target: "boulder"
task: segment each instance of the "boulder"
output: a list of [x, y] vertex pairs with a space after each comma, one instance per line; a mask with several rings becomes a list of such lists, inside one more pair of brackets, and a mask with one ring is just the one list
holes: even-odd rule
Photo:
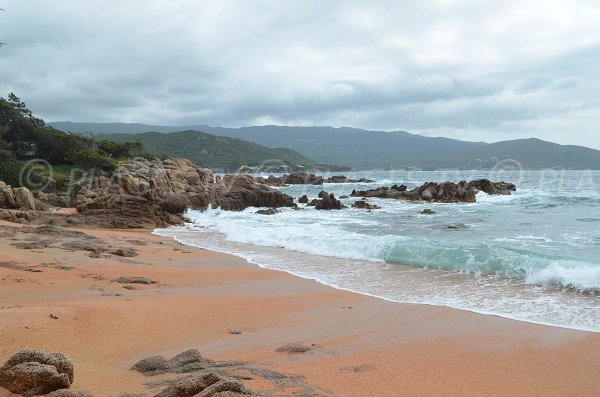
[[61, 353], [54, 353], [50, 354], [36, 349], [23, 349], [12, 356], [0, 369], [0, 385], [14, 393], [30, 396], [45, 394], [61, 389], [68, 389], [72, 383], [74, 378], [74, 373], [73, 366], [70, 360]]
[[0, 208], [9, 209], [36, 210], [36, 201], [30, 190], [24, 187], [13, 188], [5, 183], [0, 181]]
[[169, 360], [168, 360], [161, 356], [154, 356], [143, 359], [139, 361], [130, 368], [147, 376], [151, 376], [169, 372], [172, 373], [183, 373], [190, 372], [207, 368], [213, 361], [203, 358], [201, 355], [196, 349], [190, 349], [179, 354]]
[[155, 397], [191, 397], [197, 395], [212, 385], [220, 381], [224, 380], [224, 378], [216, 373], [211, 372], [206, 374], [194, 374], [175, 381], [168, 387], [154, 396]]
[[304, 203], [304, 204], [308, 203], [309, 200], [308, 199], [307, 195], [304, 195], [298, 199], [299, 204], [300, 203]]
[[346, 207], [339, 201], [341, 200], [336, 199], [334, 195], [323, 191], [318, 194], [320, 199], [314, 200], [309, 204], [320, 210], [332, 210], [334, 209], [339, 210]]

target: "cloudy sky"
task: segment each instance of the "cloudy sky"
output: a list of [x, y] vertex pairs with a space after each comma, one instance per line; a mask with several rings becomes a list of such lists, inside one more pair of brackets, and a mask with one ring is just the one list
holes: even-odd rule
[[184, 0], [125, 1], [121, 0], [0, 0], [0, 41], [8, 43], [0, 49], [0, 96], [14, 91], [38, 115], [49, 121], [139, 122], [166, 125], [201, 124], [231, 126], [275, 124], [348, 126], [382, 130], [404, 130], [428, 135], [473, 140], [494, 141], [533, 136], [560, 143], [579, 144], [600, 149], [600, 3], [596, 0], [420, 0], [358, 1], [286, 0], [256, 1]]

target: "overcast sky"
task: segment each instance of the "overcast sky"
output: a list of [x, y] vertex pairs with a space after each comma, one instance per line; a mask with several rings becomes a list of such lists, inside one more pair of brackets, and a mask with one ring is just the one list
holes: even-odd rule
[[404, 130], [431, 136], [446, 136], [460, 139], [494, 141], [534, 136], [555, 142], [584, 145], [600, 149], [600, 2], [596, 0], [468, 0], [388, 1], [278, 0], [264, 1], [174, 0], [134, 1], [112, 0], [0, 0], [0, 42], [8, 43], [0, 49], [0, 96], [14, 91], [38, 115], [49, 121], [137, 122], [164, 125], [204, 124], [226, 126], [242, 126], [272, 124], [349, 126], [382, 130]]

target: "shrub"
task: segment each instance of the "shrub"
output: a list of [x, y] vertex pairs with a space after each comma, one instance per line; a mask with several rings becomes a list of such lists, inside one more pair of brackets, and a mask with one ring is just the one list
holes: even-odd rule
[[105, 155], [90, 150], [82, 149], [77, 150], [72, 150], [69, 154], [69, 158], [72, 163], [77, 166], [87, 170], [90, 169], [99, 169], [105, 171], [113, 171], [116, 166], [115, 162]]
[[0, 180], [11, 186], [16, 187], [20, 186], [19, 176], [26, 162], [18, 160], [2, 160], [0, 163]]

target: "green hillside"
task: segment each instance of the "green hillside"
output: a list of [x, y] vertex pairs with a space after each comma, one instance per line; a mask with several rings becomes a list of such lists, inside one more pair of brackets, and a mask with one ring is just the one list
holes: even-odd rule
[[514, 163], [514, 166], [529, 169], [546, 169], [550, 168], [561, 169], [600, 169], [600, 151], [584, 147], [571, 145], [561, 145], [532, 138], [497, 142], [480, 147], [454, 160], [451, 164], [463, 168], [470, 168], [481, 169], [492, 168], [500, 163]]
[[262, 165], [269, 167], [269, 171], [286, 168], [293, 169], [315, 165], [314, 161], [290, 149], [280, 148], [268, 148], [264, 146], [235, 138], [217, 136], [197, 131], [180, 131], [168, 134], [156, 132], [148, 132], [140, 134], [108, 134], [102, 135], [102, 139], [108, 139], [119, 142], [130, 141], [134, 140], [143, 143], [148, 149], [156, 154], [164, 154], [169, 156], [186, 158], [198, 165], [203, 167], [227, 171], [236, 170], [243, 166], [254, 167]]

